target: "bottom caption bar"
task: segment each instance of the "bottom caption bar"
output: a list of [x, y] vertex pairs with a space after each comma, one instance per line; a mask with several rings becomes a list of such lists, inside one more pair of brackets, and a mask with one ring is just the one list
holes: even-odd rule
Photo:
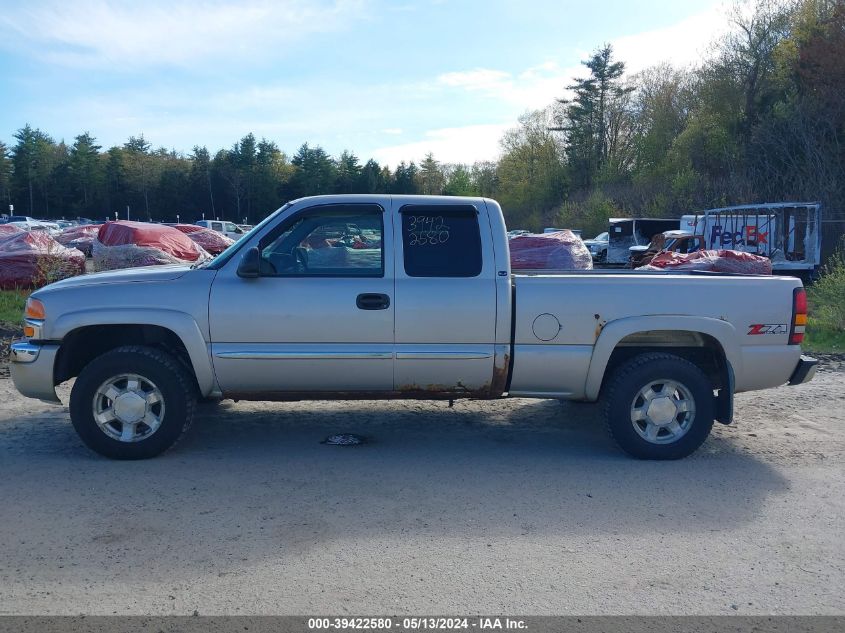
[[115, 633], [153, 632], [160, 633], [229, 633], [309, 633], [317, 631], [356, 631], [408, 633], [422, 631], [511, 631], [538, 633], [653, 633], [673, 632], [694, 633], [823, 633], [845, 631], [845, 616], [584, 616], [264, 616], [196, 616], [0, 616], [0, 633]]

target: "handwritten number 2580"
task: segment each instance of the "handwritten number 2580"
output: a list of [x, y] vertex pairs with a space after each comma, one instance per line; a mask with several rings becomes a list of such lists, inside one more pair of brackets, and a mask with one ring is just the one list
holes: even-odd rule
[[442, 244], [448, 242], [450, 236], [449, 227], [445, 222], [442, 216], [411, 216], [409, 219], [409, 246], [425, 246]]

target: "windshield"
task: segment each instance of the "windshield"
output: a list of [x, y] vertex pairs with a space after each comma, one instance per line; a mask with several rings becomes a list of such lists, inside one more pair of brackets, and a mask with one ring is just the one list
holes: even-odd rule
[[267, 224], [290, 206], [289, 202], [281, 207], [266, 218], [213, 259], [201, 264], [194, 266], [197, 268], [203, 268], [218, 269], [231, 259], [244, 245], [253, 232], [263, 229]]
[[609, 241], [609, 236], [608, 232], [604, 232], [597, 235], [594, 239], [594, 241]]

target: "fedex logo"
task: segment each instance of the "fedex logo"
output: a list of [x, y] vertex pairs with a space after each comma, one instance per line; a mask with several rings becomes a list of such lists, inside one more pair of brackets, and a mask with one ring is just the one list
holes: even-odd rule
[[749, 326], [749, 329], [746, 335], [763, 335], [767, 334], [778, 335], [784, 335], [788, 333], [788, 328], [786, 324], [753, 324]]
[[710, 242], [712, 246], [720, 246], [724, 247], [746, 245], [758, 245], [767, 243], [768, 232], [760, 232], [756, 226], [751, 225], [747, 226], [743, 226], [741, 230], [733, 232], [724, 230], [722, 226], [717, 224], [712, 226], [710, 237]]

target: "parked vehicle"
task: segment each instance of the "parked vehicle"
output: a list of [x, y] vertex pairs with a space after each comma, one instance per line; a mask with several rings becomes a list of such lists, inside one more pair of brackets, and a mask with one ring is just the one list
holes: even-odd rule
[[234, 240], [238, 240], [246, 234], [246, 231], [234, 223], [226, 221], [202, 220], [195, 222], [196, 225], [219, 232]]
[[41, 222], [38, 220], [29, 216], [9, 216], [6, 221], [6, 222], [24, 230], [31, 230], [37, 226], [41, 226]]
[[10, 224], [27, 231], [44, 231], [48, 233], [52, 236], [58, 235], [61, 231], [58, 224], [50, 221], [40, 220], [27, 216], [10, 216], [5, 223]]
[[581, 238], [582, 233], [582, 229], [567, 229], [551, 227], [547, 227], [542, 230], [544, 234], [556, 233], [567, 230], [572, 232], [575, 235]]
[[584, 243], [587, 247], [594, 261], [598, 262], [602, 262], [606, 261], [607, 257], [609, 238], [609, 232], [602, 232], [592, 239], [584, 240]]
[[689, 231], [683, 230], [671, 230], [655, 235], [647, 246], [630, 246], [629, 251], [629, 266], [633, 268], [650, 263], [657, 254], [664, 252], [675, 252], [685, 254], [691, 253], [701, 250], [705, 250], [703, 236], [693, 234]]
[[734, 393], [810, 381], [817, 362], [800, 354], [806, 316], [806, 297], [800, 281], [791, 277], [730, 276], [628, 271], [546, 271], [512, 273], [505, 225], [499, 204], [483, 198], [359, 195], [304, 198], [287, 204], [211, 262], [192, 266], [163, 266], [89, 275], [52, 284], [30, 295], [25, 312], [27, 337], [11, 346], [11, 372], [16, 388], [25, 396], [58, 402], [54, 386], [76, 376], [68, 406], [75, 429], [90, 448], [111, 458], [134, 459], [156, 456], [174, 444], [192, 422], [197, 397], [264, 400], [500, 398], [506, 396], [603, 402], [610, 434], [625, 451], [639, 458], [676, 459], [692, 453], [707, 437], [714, 421], [731, 423]]
[[656, 218], [610, 218], [608, 232], [609, 233], [607, 253], [604, 263], [619, 266], [626, 266], [629, 262], [631, 246], [647, 246], [655, 235], [672, 230], [680, 229], [680, 220], [676, 219]]
[[690, 248], [700, 239], [704, 249], [711, 250], [728, 249], [768, 257], [772, 262], [772, 269], [777, 273], [803, 275], [808, 279], [815, 275], [821, 263], [821, 204], [816, 202], [802, 203], [786, 203], [745, 205], [706, 210], [698, 214], [682, 215], [680, 228], [689, 232], [689, 236], [682, 239], [691, 243], [687, 247], [677, 243], [678, 248]]

